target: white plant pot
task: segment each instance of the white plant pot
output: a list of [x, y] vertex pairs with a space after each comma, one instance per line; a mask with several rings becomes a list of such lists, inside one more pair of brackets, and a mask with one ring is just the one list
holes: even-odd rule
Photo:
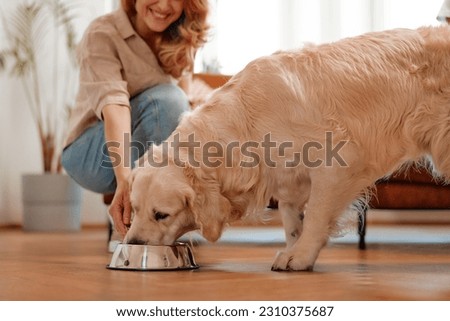
[[69, 176], [61, 174], [24, 174], [22, 177], [22, 195], [24, 211], [23, 222], [23, 228], [27, 231], [53, 232], [74, 231], [79, 231], [81, 227], [81, 198], [82, 192], [81, 187], [74, 182]]

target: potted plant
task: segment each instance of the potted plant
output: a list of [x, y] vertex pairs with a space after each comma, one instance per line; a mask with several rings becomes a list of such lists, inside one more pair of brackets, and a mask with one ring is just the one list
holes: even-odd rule
[[74, 26], [75, 12], [74, 1], [52, 0], [32, 0], [19, 2], [12, 12], [1, 16], [2, 24], [8, 44], [6, 48], [0, 48], [0, 70], [8, 70], [10, 75], [21, 81], [22, 89], [36, 127], [42, 153], [42, 174], [23, 174], [22, 179], [22, 193], [24, 205], [24, 230], [50, 231], [80, 230], [80, 216], [81, 188], [67, 176], [63, 174], [60, 160], [68, 117], [75, 98], [77, 78], [77, 69], [75, 55], [75, 30]]

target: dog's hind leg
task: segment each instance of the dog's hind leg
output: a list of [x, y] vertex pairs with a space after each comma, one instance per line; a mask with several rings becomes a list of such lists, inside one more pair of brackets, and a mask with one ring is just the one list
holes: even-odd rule
[[312, 270], [316, 260], [320, 251], [327, 243], [330, 231], [335, 225], [338, 218], [352, 202], [364, 188], [368, 185], [367, 180], [363, 178], [355, 180], [355, 176], [344, 169], [330, 169], [326, 170], [318, 170], [312, 179], [311, 192], [304, 218], [302, 234], [292, 246], [284, 251], [279, 252], [272, 267], [272, 270]]

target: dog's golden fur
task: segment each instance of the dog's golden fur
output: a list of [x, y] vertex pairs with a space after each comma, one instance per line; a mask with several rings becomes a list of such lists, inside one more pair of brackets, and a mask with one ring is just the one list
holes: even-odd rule
[[[204, 166], [205, 155], [200, 148], [188, 151], [181, 149], [180, 155], [174, 155], [177, 146], [170, 145], [168, 156], [164, 155], [162, 146], [152, 148], [152, 157], [167, 158], [169, 166], [158, 168], [147, 165], [132, 172], [132, 205], [137, 208], [134, 220], [126, 239], [130, 242], [171, 243], [184, 231], [200, 228], [203, 235], [211, 241], [217, 240], [226, 224], [258, 209], [265, 207], [272, 196], [279, 200], [279, 206], [286, 232], [287, 248], [276, 257], [273, 270], [311, 270], [320, 250], [326, 243], [331, 230], [347, 207], [379, 178], [388, 175], [408, 161], [416, 161], [425, 157], [432, 159], [433, 169], [448, 181], [450, 177], [450, 28], [442, 27], [412, 30], [401, 29], [368, 34], [318, 46], [308, 46], [299, 51], [281, 52], [253, 61], [221, 88], [213, 93], [209, 100], [191, 113], [184, 116], [179, 126], [167, 142], [188, 141], [189, 135], [195, 132], [195, 140], [203, 145], [212, 141], [220, 143], [224, 148], [232, 142], [261, 142], [268, 132], [273, 143], [292, 142], [294, 146], [279, 154], [273, 148], [271, 158], [277, 166], [270, 166], [264, 161], [268, 156], [260, 145], [251, 151], [262, 160], [255, 166], [239, 166], [250, 157], [233, 148], [231, 165], [230, 153], [215, 153], [213, 160], [222, 160], [221, 166]], [[307, 160], [324, 160], [319, 165], [286, 167], [284, 161], [293, 159], [296, 152], [310, 142], [318, 143], [311, 149]], [[336, 146], [340, 142], [346, 142], [339, 152], [345, 163], [327, 159], [327, 149], [318, 146]], [[174, 164], [176, 156], [185, 161], [193, 157], [200, 162], [200, 166]], [[154, 212], [162, 212], [170, 216], [155, 221]], [[332, 142], [326, 139], [326, 132], [332, 133]]]

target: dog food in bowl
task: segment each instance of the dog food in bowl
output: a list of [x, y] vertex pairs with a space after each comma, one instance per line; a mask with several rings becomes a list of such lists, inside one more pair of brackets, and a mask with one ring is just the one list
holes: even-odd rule
[[109, 269], [143, 271], [183, 270], [198, 268], [193, 255], [191, 247], [187, 244], [178, 242], [173, 245], [167, 246], [142, 245], [126, 244], [119, 244], [113, 254], [110, 263], [107, 267]]

